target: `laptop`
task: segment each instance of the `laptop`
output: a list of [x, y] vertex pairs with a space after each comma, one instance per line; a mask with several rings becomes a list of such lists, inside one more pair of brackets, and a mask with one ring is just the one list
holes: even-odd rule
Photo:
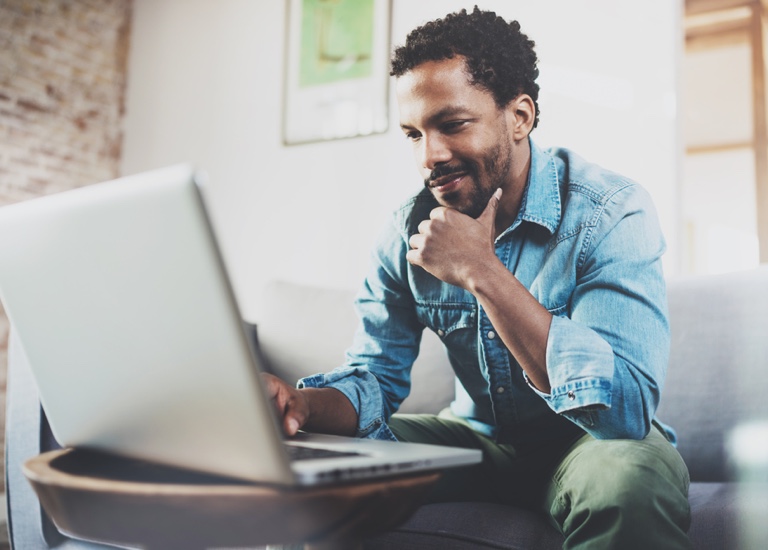
[[[0, 208], [0, 297], [37, 383], [41, 402], [56, 439], [64, 446], [97, 450], [197, 471], [279, 485], [317, 485], [473, 464], [482, 460], [480, 451], [429, 445], [389, 442], [303, 433], [285, 441], [274, 409], [261, 384], [259, 355], [245, 329], [205, 206], [203, 178], [189, 165], [177, 165], [26, 201]], [[329, 456], [291, 459], [294, 446]]]

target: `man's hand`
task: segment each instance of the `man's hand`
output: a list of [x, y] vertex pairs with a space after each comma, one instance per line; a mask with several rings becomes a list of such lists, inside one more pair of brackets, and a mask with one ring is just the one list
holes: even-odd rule
[[261, 373], [262, 379], [268, 395], [276, 409], [278, 415], [281, 419], [284, 432], [289, 437], [294, 435], [301, 429], [314, 432], [353, 436], [357, 430], [358, 415], [348, 398], [341, 392], [332, 388], [307, 388], [299, 390], [271, 374]]
[[268, 395], [275, 407], [279, 417], [282, 421], [282, 426], [284, 431], [287, 436], [293, 436], [306, 424], [309, 418], [310, 410], [308, 401], [306, 395], [301, 391], [291, 386], [282, 380], [270, 374], [262, 373], [261, 375]]
[[422, 221], [418, 227], [419, 233], [412, 235], [409, 240], [410, 249], [405, 257], [411, 264], [420, 266], [442, 281], [470, 290], [472, 278], [478, 269], [485, 269], [490, 261], [498, 261], [494, 251], [495, 221], [502, 189], [498, 189], [491, 198], [482, 214], [476, 220], [454, 209], [440, 206], [431, 211], [429, 220]]

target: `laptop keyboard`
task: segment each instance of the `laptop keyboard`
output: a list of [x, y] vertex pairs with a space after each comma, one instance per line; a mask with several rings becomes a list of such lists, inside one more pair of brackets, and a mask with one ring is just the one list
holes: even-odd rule
[[329, 458], [347, 457], [352, 456], [359, 456], [361, 453], [342, 451], [338, 451], [322, 448], [311, 447], [292, 444], [290, 445], [286, 445], [290, 460], [305, 460]]

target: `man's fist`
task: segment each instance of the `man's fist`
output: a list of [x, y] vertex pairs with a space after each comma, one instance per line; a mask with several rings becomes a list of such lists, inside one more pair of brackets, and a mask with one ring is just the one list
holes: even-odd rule
[[409, 238], [410, 248], [405, 257], [411, 264], [420, 266], [440, 280], [467, 289], [469, 284], [470, 277], [489, 262], [496, 259], [494, 245], [496, 216], [502, 189], [498, 189], [490, 199], [485, 209], [476, 220], [456, 210], [440, 206], [431, 211], [429, 220], [422, 221], [419, 225], [418, 232]]

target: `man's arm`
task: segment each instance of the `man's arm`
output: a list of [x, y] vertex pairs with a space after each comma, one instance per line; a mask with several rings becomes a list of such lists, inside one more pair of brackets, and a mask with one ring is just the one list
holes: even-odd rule
[[531, 383], [542, 392], [549, 392], [550, 384], [546, 366], [546, 347], [552, 316], [514, 276], [498, 258], [494, 252], [495, 220], [501, 193], [499, 189], [490, 200], [485, 210], [476, 220], [455, 210], [443, 207], [435, 208], [428, 219], [420, 224], [418, 233], [410, 238], [411, 249], [407, 255], [408, 261], [423, 268], [439, 279], [463, 288], [473, 294], [486, 312], [498, 335], [526, 373]]
[[299, 429], [315, 432], [351, 436], [355, 435], [357, 429], [358, 417], [354, 408], [344, 394], [332, 388], [314, 388], [296, 389], [275, 376], [266, 373], [262, 375], [268, 395], [272, 401], [281, 419], [284, 432], [289, 436], [295, 435]]
[[567, 302], [567, 316], [552, 317], [543, 307], [530, 303], [537, 300], [513, 276], [499, 271], [497, 261], [488, 254], [493, 250], [491, 224], [495, 197], [478, 220], [438, 207], [410, 240], [409, 261], [424, 268], [438, 278], [473, 292], [484, 309], [503, 343], [521, 365], [529, 381], [553, 410], [571, 420], [597, 438], [642, 438], [648, 433], [658, 403], [667, 363], [669, 339], [663, 276], [660, 260], [664, 245], [650, 198], [638, 186], [624, 185], [607, 197], [617, 208], [604, 210], [598, 224], [591, 229], [590, 238], [580, 243], [575, 285]]
[[546, 361], [546, 349], [552, 316], [530, 293], [498, 259], [495, 263], [482, 266], [483, 274], [468, 280], [467, 289], [477, 298], [480, 305], [485, 311], [495, 330], [510, 352], [516, 359], [532, 384], [543, 393], [550, 393], [550, 382]]

